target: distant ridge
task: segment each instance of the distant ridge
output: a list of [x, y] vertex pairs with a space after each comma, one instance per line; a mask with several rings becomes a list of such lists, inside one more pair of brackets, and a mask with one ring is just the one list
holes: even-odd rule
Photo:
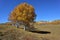
[[[60, 20], [56, 20], [49, 22], [51, 21], [42, 21], [44, 20], [36, 22], [34, 23], [39, 24], [60, 24]], [[3, 25], [10, 24], [11, 26], [12, 22], [8, 22], [4, 23], [0, 23], [0, 25]]]

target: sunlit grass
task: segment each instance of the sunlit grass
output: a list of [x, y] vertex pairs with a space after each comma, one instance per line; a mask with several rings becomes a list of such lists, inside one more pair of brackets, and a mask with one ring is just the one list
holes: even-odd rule
[[[59, 37], [60, 33], [60, 25], [34, 25], [37, 30], [42, 31], [48, 31], [52, 33], [48, 34], [43, 34], [33, 33], [28, 31], [22, 30], [24, 29], [16, 28], [15, 26], [11, 26], [7, 25], [9, 26], [5, 25], [0, 25], [0, 38], [2, 36], [2, 38], [7, 39], [13, 38], [11, 39], [16, 38], [16, 40], [18, 39], [19, 40], [20, 39], [25, 40], [23, 39], [35, 40], [35, 39], [38, 40], [46, 40], [44, 39], [49, 40], [56, 40], [56, 39], [60, 40], [59, 38], [60, 36]], [[1, 35], [1, 34], [2, 34], [3, 35]]]

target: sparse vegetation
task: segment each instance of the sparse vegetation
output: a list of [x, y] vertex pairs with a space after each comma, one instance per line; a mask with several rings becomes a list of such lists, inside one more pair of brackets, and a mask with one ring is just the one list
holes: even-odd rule
[[0, 26], [1, 30], [0, 31], [0, 39], [3, 40], [42, 40], [41, 36], [37, 36], [40, 34], [37, 34], [25, 31], [21, 29], [14, 27], [13, 28], [9, 26], [8, 27]]
[[[48, 34], [43, 34], [35, 33], [27, 31], [22, 30], [24, 29], [13, 27], [15, 26], [4, 25], [0, 25], [0, 39], [3, 40], [60, 40], [59, 36], [60, 38], [60, 30], [59, 32], [60, 28], [60, 25], [38, 25], [40, 24], [36, 25], [35, 23], [34, 27], [35, 26], [37, 30], [35, 31], [47, 31], [52, 33]], [[33, 29], [32, 28], [32, 30], [33, 30]]]

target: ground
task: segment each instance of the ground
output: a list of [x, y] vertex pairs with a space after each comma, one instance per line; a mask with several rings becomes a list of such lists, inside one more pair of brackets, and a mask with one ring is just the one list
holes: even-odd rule
[[38, 31], [51, 32], [49, 33], [43, 33], [45, 34], [41, 33], [35, 33], [37, 32], [33, 33], [35, 32], [24, 31], [23, 29], [17, 28], [12, 26], [0, 25], [0, 40], [60, 40], [60, 25], [39, 25], [35, 24], [34, 26]]

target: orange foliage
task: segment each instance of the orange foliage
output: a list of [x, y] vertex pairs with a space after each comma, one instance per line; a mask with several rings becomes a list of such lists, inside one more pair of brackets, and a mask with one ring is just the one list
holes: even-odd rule
[[23, 3], [21, 4], [14, 8], [14, 9], [11, 13], [9, 17], [9, 20], [12, 21], [16, 22], [17, 21], [22, 21], [28, 23], [26, 22], [30, 23], [28, 22], [33, 22], [36, 16], [35, 11], [33, 7], [33, 6], [30, 5], [26, 3]]

